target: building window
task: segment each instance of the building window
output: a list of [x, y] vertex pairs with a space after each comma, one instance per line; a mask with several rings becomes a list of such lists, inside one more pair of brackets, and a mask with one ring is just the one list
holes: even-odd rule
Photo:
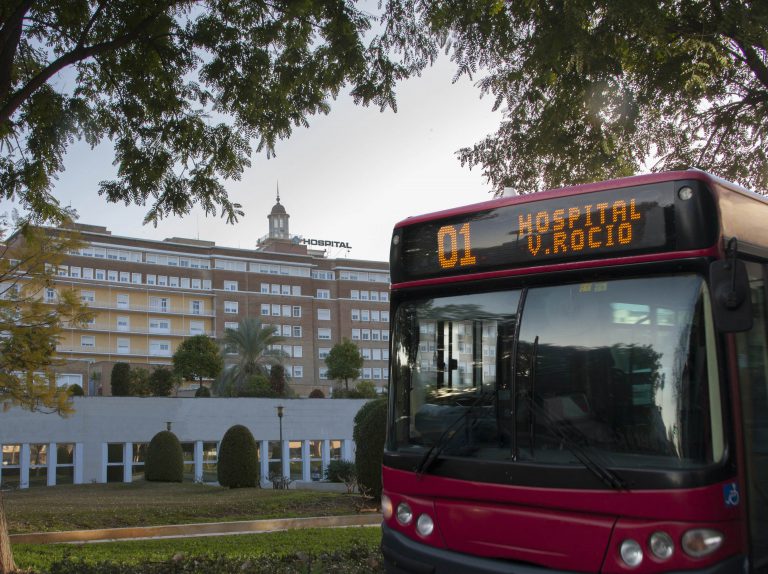
[[380, 292], [380, 301], [384, 302], [388, 302], [388, 293], [386, 292]]
[[225, 279], [224, 284], [224, 290], [227, 291], [238, 291], [238, 282], [236, 281], [226, 281]]
[[330, 340], [331, 338], [331, 329], [327, 328], [318, 328], [317, 333], [317, 338], [321, 340]]
[[149, 285], [156, 285], [157, 281], [156, 280], [156, 275], [152, 274], [147, 274], [146, 277], [146, 284]]
[[300, 296], [301, 294], [301, 286], [291, 286], [291, 294], [295, 296]]
[[363, 368], [362, 371], [362, 378], [366, 380], [370, 380], [371, 378], [371, 368]]
[[239, 303], [237, 302], [229, 301], [225, 301], [224, 306], [224, 312], [228, 314], [237, 314], [239, 309]]
[[302, 336], [302, 327], [300, 326], [294, 326], [292, 327], [293, 337], [296, 338], [301, 338]]
[[290, 295], [290, 285], [281, 285], [281, 295]]
[[127, 316], [117, 316], [117, 331], [130, 331], [130, 318]]
[[81, 338], [81, 347], [84, 348], [95, 348], [95, 336], [86, 335], [82, 335]]
[[268, 283], [261, 283], [260, 290], [261, 293], [264, 294], [269, 294], [270, 290], [270, 287]]
[[160, 286], [167, 286], [168, 282], [168, 280], [167, 276], [158, 275], [157, 280], [157, 285]]
[[57, 443], [57, 451], [55, 481], [56, 485], [63, 484], [74, 484], [75, 454], [75, 445], [71, 443]]
[[329, 354], [331, 349], [329, 348], [319, 348], [318, 351], [318, 355], [319, 359], [324, 360]]
[[368, 329], [364, 329], [362, 330], [361, 331], [361, 339], [366, 341], [371, 339], [371, 331]]
[[150, 317], [149, 322], [149, 329], [150, 333], [161, 333], [165, 334], [170, 333], [170, 320], [162, 318], [154, 318]]
[[197, 315], [201, 315], [203, 311], [203, 301], [199, 300], [191, 300], [190, 303], [190, 314]]
[[94, 276], [93, 273], [93, 269], [91, 268], [83, 268], [83, 278], [86, 279], [92, 280]]
[[130, 283], [130, 273], [128, 272], [122, 272], [122, 270], [119, 274], [119, 282], [124, 283]]
[[117, 338], [117, 354], [130, 354], [130, 338]]
[[281, 312], [281, 306], [276, 304], [271, 305], [272, 311], [272, 316], [280, 316]]
[[291, 317], [292, 315], [292, 309], [290, 305], [283, 305], [282, 308], [282, 316], [287, 317]]
[[80, 293], [80, 298], [82, 302], [91, 303], [95, 302], [95, 293], [94, 291], [86, 290], [81, 290]]
[[292, 374], [293, 378], [303, 378], [303, 366], [298, 365], [294, 365], [296, 366], [293, 366], [293, 370]]
[[293, 347], [293, 357], [296, 358], [302, 358], [303, 356], [303, 350], [302, 346], [298, 345], [294, 346]]
[[377, 301], [379, 300], [379, 296], [378, 292], [374, 291], [371, 291], [370, 294], [370, 300], [373, 301]]
[[142, 277], [141, 273], [131, 273], [131, 282], [134, 284], [141, 284], [142, 282], [141, 276]]
[[369, 313], [371, 313], [371, 321], [377, 322], [380, 321], [380, 312], [381, 311], [373, 310]]
[[117, 272], [112, 270], [108, 270], [107, 273], [108, 281], [113, 282], [117, 282]]
[[101, 269], [96, 269], [95, 272], [95, 279], [97, 280], [104, 281], [106, 277], [106, 273], [105, 270]]
[[0, 475], [0, 485], [6, 488], [18, 488], [21, 484], [21, 444], [2, 444], [2, 469]]
[[117, 294], [117, 308], [122, 309], [128, 309], [130, 304], [130, 299], [128, 294]]
[[301, 307], [299, 306], [293, 306], [292, 309], [292, 316], [296, 318], [300, 318], [302, 315]]
[[107, 449], [106, 474], [108, 483], [113, 482], [124, 482], [124, 443], [107, 443]]
[[150, 297], [150, 309], [153, 311], [167, 312], [169, 308], [169, 299], [164, 297]]
[[180, 278], [171, 276], [170, 278], [169, 276], [169, 286], [172, 287], [178, 287], [179, 285], [179, 279]]
[[170, 341], [164, 340], [149, 340], [149, 354], [153, 356], [171, 356], [171, 350]]
[[359, 329], [352, 329], [352, 340], [360, 340], [361, 338], [361, 330]]
[[232, 330], [237, 331], [239, 328], [239, 323], [237, 322], [225, 322], [224, 325], [225, 330]]
[[191, 280], [191, 288], [199, 290], [202, 286], [201, 280], [199, 279], [194, 278], [192, 279]]
[[324, 289], [318, 289], [316, 293], [316, 298], [319, 299], [330, 299], [330, 290]]
[[371, 358], [371, 349], [369, 348], [363, 348], [359, 350], [364, 360], [370, 360]]
[[384, 322], [389, 322], [390, 317], [389, 316], [389, 311], [381, 311], [381, 321]]
[[369, 310], [361, 310], [360, 315], [360, 320], [366, 322], [370, 321], [370, 314]]
[[280, 294], [280, 285], [276, 284], [271, 284], [271, 294]]
[[181, 280], [181, 288], [185, 289], [189, 289], [190, 287], [190, 279], [187, 277], [182, 277]]
[[330, 309], [318, 309], [317, 312], [317, 316], [318, 320], [330, 320], [331, 318], [331, 314]]
[[80, 278], [81, 276], [81, 268], [79, 267], [71, 267], [70, 270], [70, 275], [68, 275], [72, 278]]
[[354, 321], [359, 321], [360, 319], [360, 310], [358, 309], [351, 309], [351, 320]]
[[327, 375], [327, 370], [329, 370], [325, 367], [321, 367], [319, 370], [319, 379], [323, 380], [327, 380], [328, 376]]
[[46, 288], [44, 298], [45, 302], [50, 303], [55, 302], [57, 299], [57, 294], [56, 289], [52, 288]]
[[350, 298], [353, 300], [359, 300], [360, 298], [360, 294], [359, 290], [351, 290]]
[[260, 307], [261, 309], [261, 315], [264, 316], [269, 316], [270, 314], [270, 305], [265, 303], [262, 303]]
[[367, 291], [361, 291], [360, 296], [361, 300], [365, 300], [365, 301], [369, 300], [369, 292]]

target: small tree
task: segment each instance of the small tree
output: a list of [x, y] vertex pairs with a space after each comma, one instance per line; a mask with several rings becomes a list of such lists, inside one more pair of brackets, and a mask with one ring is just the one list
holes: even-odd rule
[[375, 386], [373, 382], [369, 381], [360, 381], [356, 386], [355, 390], [358, 398], [369, 399], [379, 397]]
[[185, 380], [198, 381], [201, 389], [203, 385], [203, 380], [216, 378], [221, 372], [223, 367], [223, 360], [219, 352], [219, 348], [213, 339], [205, 335], [197, 335], [186, 339], [179, 345], [173, 356], [174, 371]]
[[345, 337], [342, 342], [335, 345], [324, 360], [328, 368], [327, 375], [330, 379], [344, 380], [345, 390], [349, 391], [348, 381], [356, 379], [363, 364], [363, 359], [357, 346]]
[[131, 368], [128, 363], [118, 362], [113, 366], [111, 378], [111, 394], [114, 396], [131, 396]]
[[355, 458], [355, 467], [360, 491], [369, 494], [378, 500], [381, 496], [382, 485], [381, 480], [381, 471], [386, 430], [387, 400], [382, 398], [368, 402], [360, 409], [354, 419], [353, 438], [357, 447]]
[[255, 487], [259, 485], [259, 468], [256, 441], [248, 428], [242, 425], [236, 425], [227, 430], [221, 442], [218, 457], [217, 473], [219, 485], [232, 488]]
[[184, 468], [182, 447], [175, 434], [166, 430], [158, 433], [153, 437], [148, 446], [145, 467], [145, 480], [163, 482], [182, 482]]
[[130, 375], [130, 394], [133, 396], [145, 397], [151, 394], [149, 381], [150, 375], [146, 368], [136, 368], [131, 370]]
[[284, 366], [280, 364], [271, 366], [269, 378], [269, 384], [276, 397], [285, 397], [288, 392], [286, 371]]
[[74, 384], [67, 387], [67, 391], [69, 392], [70, 396], [84, 396], [84, 392], [82, 387], [78, 384]]
[[173, 371], [165, 367], [157, 367], [150, 376], [148, 383], [150, 392], [152, 396], [161, 397], [167, 397], [171, 395], [176, 383]]

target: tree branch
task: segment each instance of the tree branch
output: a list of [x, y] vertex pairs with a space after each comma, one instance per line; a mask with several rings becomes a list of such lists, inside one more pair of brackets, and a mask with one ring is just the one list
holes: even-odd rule
[[75, 63], [103, 53], [124, 47], [141, 37], [146, 25], [159, 17], [162, 11], [156, 11], [142, 20], [129, 32], [115, 39], [85, 47], [78, 47], [56, 59], [29, 81], [10, 98], [0, 111], [0, 125], [8, 122], [15, 111], [39, 88], [58, 72]]
[[742, 43], [739, 39], [733, 38], [733, 40], [739, 48], [744, 57], [744, 61], [754, 74], [756, 79], [765, 87], [768, 88], [768, 69], [752, 46]]
[[24, 0], [19, 3], [16, 9], [5, 21], [0, 31], [0, 102], [4, 101], [10, 91], [12, 83], [12, 74], [13, 64], [22, 34], [24, 14], [32, 7], [33, 0]]

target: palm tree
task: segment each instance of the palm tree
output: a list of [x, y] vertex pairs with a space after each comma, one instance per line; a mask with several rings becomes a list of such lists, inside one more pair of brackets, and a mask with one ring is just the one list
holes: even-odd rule
[[268, 375], [270, 366], [281, 363], [285, 353], [281, 350], [274, 349], [273, 346], [281, 344], [285, 339], [277, 333], [277, 328], [272, 325], [264, 325], [257, 318], [247, 317], [240, 321], [237, 329], [226, 329], [221, 342], [222, 353], [225, 361], [225, 367], [222, 374], [214, 384], [217, 394], [222, 395], [230, 394], [234, 391], [240, 389], [255, 375]]

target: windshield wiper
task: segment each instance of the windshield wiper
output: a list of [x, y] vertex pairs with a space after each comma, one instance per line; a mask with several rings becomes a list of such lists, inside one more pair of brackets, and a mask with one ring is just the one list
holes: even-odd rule
[[[465, 411], [450, 424], [441, 434], [435, 442], [422, 457], [414, 470], [417, 474], [422, 475], [427, 472], [448, 446], [454, 438], [466, 425], [470, 415], [479, 404], [481, 400], [490, 396], [496, 391], [489, 390], [483, 392], [467, 407]], [[473, 425], [478, 421], [475, 418]]]
[[[610, 488], [617, 490], [629, 490], [629, 485], [623, 478], [588, 454], [585, 448], [575, 442], [550, 414], [544, 409], [533, 402], [532, 398], [527, 398], [526, 402], [530, 411], [533, 416], [538, 415], [547, 430], [557, 437], [560, 441], [561, 445], [568, 449], [580, 463]], [[589, 440], [589, 438], [571, 424], [567, 427], [573, 432], [579, 434], [582, 439]]]

